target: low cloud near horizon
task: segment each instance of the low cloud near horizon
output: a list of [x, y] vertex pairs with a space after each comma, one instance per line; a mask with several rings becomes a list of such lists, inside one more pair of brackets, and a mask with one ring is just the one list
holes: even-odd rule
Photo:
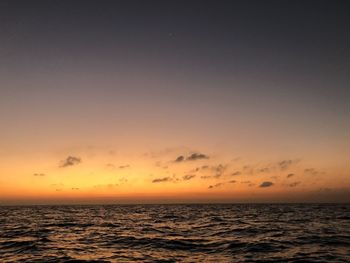
[[155, 183], [168, 182], [172, 181], [172, 178], [170, 177], [164, 177], [162, 178], [157, 178], [152, 181], [152, 183]]
[[295, 174], [291, 173], [287, 175], [287, 178], [293, 177]]
[[78, 164], [82, 162], [81, 159], [81, 158], [73, 156], [69, 156], [64, 160], [62, 160], [60, 165], [58, 166], [61, 168], [67, 167], [69, 166], [73, 166]]
[[186, 175], [183, 176], [183, 180], [187, 181], [185, 180], [190, 180], [196, 177], [196, 175], [190, 174]]
[[34, 173], [33, 176], [40, 177], [42, 177], [46, 175], [43, 173]]
[[264, 188], [270, 187], [274, 185], [273, 183], [269, 181], [264, 181], [266, 182], [262, 182], [259, 187]]
[[209, 159], [209, 156], [205, 154], [199, 153], [192, 153], [192, 154], [185, 158], [183, 155], [178, 156], [175, 160], [174, 162], [178, 162], [177, 163], [185, 161], [193, 161], [205, 159]]

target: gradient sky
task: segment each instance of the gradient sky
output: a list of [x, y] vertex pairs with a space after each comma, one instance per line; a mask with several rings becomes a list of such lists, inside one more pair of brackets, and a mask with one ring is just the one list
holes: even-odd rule
[[346, 202], [350, 202], [350, 5], [347, 1], [16, 1], [0, 1], [0, 204], [24, 203], [161, 202]]

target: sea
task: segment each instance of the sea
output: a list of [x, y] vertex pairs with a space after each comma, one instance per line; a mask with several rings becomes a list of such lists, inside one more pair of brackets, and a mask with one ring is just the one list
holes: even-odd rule
[[0, 206], [0, 262], [217, 262], [350, 262], [350, 204], [203, 204], [173, 205], [109, 205], [35, 206]]

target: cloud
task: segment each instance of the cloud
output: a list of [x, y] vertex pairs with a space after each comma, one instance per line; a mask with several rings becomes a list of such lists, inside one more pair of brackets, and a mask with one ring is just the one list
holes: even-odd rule
[[[107, 163], [109, 164], [106, 164], [106, 167], [110, 169], [114, 169], [117, 167], [113, 164], [111, 163]], [[131, 166], [129, 165], [121, 165], [117, 168], [122, 169], [128, 168]]]
[[304, 169], [304, 173], [306, 174], [313, 175], [317, 175], [322, 173], [313, 168], [306, 168], [308, 169]]
[[281, 170], [286, 170], [291, 166], [294, 164], [298, 163], [300, 160], [298, 159], [294, 160], [286, 159], [288, 160], [284, 160], [277, 163], [277, 165], [280, 169]]
[[184, 156], [180, 155], [182, 156], [178, 156], [175, 160], [174, 162], [180, 162], [184, 161], [185, 157], [184, 159]]
[[262, 182], [259, 187], [263, 188], [270, 187], [274, 185], [273, 183], [269, 181], [264, 181], [266, 182]]
[[127, 179], [123, 177], [124, 178], [120, 178], [119, 181], [119, 182], [124, 183], [128, 182], [128, 180]]
[[65, 168], [63, 167], [73, 166], [78, 164], [81, 163], [81, 158], [73, 156], [69, 156], [64, 160], [62, 160], [60, 166], [58, 167]]
[[185, 161], [192, 161], [204, 159], [208, 159], [210, 158], [206, 155], [201, 153], [193, 153], [187, 157], [185, 157], [182, 155], [178, 156], [174, 161], [175, 163], [179, 163]]
[[278, 165], [281, 170], [285, 170], [289, 168], [293, 163], [293, 161], [291, 160], [284, 160], [280, 162], [279, 161]]
[[152, 183], [155, 183], [168, 182], [172, 181], [172, 178], [170, 177], [164, 177], [162, 178], [157, 178], [152, 181]]
[[293, 177], [295, 174], [291, 173], [287, 175], [287, 178]]
[[242, 168], [242, 172], [246, 174], [252, 175], [254, 172], [253, 166], [251, 165], [244, 165]]
[[241, 181], [242, 184], [247, 184], [251, 183], [251, 181]]
[[224, 173], [227, 167], [228, 166], [220, 164], [218, 165], [212, 166], [211, 169], [214, 174], [212, 177], [217, 178], [221, 177]]
[[227, 165], [220, 164], [211, 166], [205, 165], [201, 167], [198, 167], [193, 171], [196, 172], [203, 169], [204, 171], [205, 169], [205, 173], [208, 173], [209, 171], [209, 174], [201, 176], [200, 178], [204, 179], [213, 178], [217, 178], [221, 177], [224, 173], [227, 167]]
[[255, 184], [250, 181], [241, 181], [242, 184], [246, 184], [250, 187], [255, 186]]
[[219, 164], [219, 165], [213, 167], [214, 170], [218, 173], [223, 173], [225, 171], [226, 167], [226, 165]]
[[264, 168], [262, 168], [258, 170], [258, 172], [263, 173], [269, 173], [270, 171], [270, 169], [266, 167]]
[[232, 181], [217, 183], [218, 184], [208, 186], [208, 189], [211, 189], [216, 188], [222, 186], [226, 184], [232, 184], [237, 182], [234, 180], [230, 180]]
[[294, 187], [298, 186], [301, 182], [294, 182], [290, 184], [289, 183], [289, 187]]
[[233, 176], [237, 176], [243, 174], [241, 172], [237, 171], [235, 172], [234, 172], [230, 175]]
[[246, 184], [250, 187], [255, 186], [255, 184], [250, 181], [242, 181], [241, 184]]
[[194, 171], [196, 172], [201, 170], [205, 170], [209, 168], [209, 166], [208, 165], [204, 165], [200, 167], [197, 167]]
[[219, 187], [223, 185], [223, 183], [216, 183], [218, 184], [208, 186], [208, 189], [211, 189]]
[[42, 177], [46, 175], [43, 173], [34, 173], [33, 176], [40, 177]]
[[190, 180], [196, 177], [196, 175], [189, 174], [184, 176], [183, 175], [183, 180]]
[[207, 155], [199, 153], [194, 153], [192, 154], [186, 158], [186, 160], [191, 161], [199, 160], [204, 159], [209, 159], [209, 157]]

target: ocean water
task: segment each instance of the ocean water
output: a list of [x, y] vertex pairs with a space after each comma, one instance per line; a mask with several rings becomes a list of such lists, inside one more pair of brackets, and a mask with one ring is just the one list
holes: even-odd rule
[[350, 262], [350, 205], [294, 204], [242, 204], [222, 205], [106, 205], [84, 206], [44, 206], [0, 207], [0, 262], [218, 262]]

